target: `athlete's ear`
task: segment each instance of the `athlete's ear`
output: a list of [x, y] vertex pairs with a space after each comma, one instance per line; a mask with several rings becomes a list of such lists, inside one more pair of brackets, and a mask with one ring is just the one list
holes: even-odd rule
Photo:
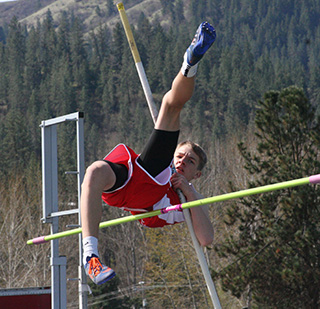
[[194, 176], [193, 179], [198, 179], [202, 174], [202, 172], [198, 170]]

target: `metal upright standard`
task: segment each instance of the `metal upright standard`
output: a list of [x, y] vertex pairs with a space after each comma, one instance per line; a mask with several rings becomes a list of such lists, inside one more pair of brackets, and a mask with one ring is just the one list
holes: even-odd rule
[[[57, 233], [59, 228], [59, 217], [65, 215], [78, 214], [78, 226], [81, 226], [80, 208], [81, 185], [84, 175], [84, 140], [83, 117], [83, 113], [78, 112], [51, 119], [42, 121], [40, 126], [42, 135], [42, 180], [43, 202], [43, 214], [42, 223], [51, 223], [51, 234]], [[57, 125], [66, 122], [76, 122], [77, 148], [77, 171], [67, 173], [77, 174], [78, 200], [78, 208], [63, 211], [59, 211], [58, 206], [58, 181], [57, 130]], [[67, 261], [66, 256], [59, 256], [59, 239], [51, 240], [51, 286], [52, 294], [51, 299], [52, 309], [63, 309], [67, 307], [66, 267]], [[79, 234], [79, 266], [78, 270], [79, 278], [79, 308], [87, 308], [87, 280], [86, 275], [82, 266], [82, 245], [81, 234]]]

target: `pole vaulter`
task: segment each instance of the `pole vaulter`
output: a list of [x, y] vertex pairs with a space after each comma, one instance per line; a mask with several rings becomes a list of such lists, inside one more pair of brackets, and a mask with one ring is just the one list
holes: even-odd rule
[[[152, 94], [143, 65], [141, 61], [140, 57], [131, 29], [124, 7], [123, 3], [119, 2], [117, 6], [119, 13], [126, 35], [129, 44], [135, 63], [136, 67], [143, 89], [149, 108], [154, 124], [157, 118], [158, 112], [154, 102]], [[203, 251], [196, 237], [193, 227], [190, 211], [187, 209], [183, 209], [183, 212], [191, 237], [199, 262], [202, 272], [205, 278], [206, 284], [213, 304], [216, 309], [220, 309], [221, 307], [219, 299], [213, 282], [210, 273]], [[181, 203], [185, 203], [186, 199], [181, 190], [177, 190], [178, 195]]]

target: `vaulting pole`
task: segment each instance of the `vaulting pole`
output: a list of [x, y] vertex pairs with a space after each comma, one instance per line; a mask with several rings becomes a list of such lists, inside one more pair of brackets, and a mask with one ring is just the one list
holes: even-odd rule
[[129, 45], [135, 62], [136, 67], [143, 89], [153, 121], [155, 124], [158, 114], [158, 112], [154, 102], [151, 90], [147, 79], [143, 65], [141, 61], [139, 53], [134, 39], [128, 19], [125, 11], [123, 3], [118, 3], [117, 6], [122, 23], [124, 28]]

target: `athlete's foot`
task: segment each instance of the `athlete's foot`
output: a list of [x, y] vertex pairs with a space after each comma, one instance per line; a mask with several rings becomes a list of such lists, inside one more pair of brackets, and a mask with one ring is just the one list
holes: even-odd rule
[[85, 265], [85, 269], [86, 273], [94, 283], [99, 285], [102, 284], [111, 279], [116, 275], [114, 271], [109, 267], [104, 265], [100, 262], [100, 258], [95, 255], [93, 253], [91, 257], [87, 257], [87, 262]]
[[187, 63], [191, 66], [193, 66], [199, 62], [199, 61], [210, 47], [213, 43], [215, 41], [216, 35], [215, 29], [207, 22], [202, 22], [204, 23], [201, 23], [196, 32], [193, 40], [186, 52], [187, 54]]

